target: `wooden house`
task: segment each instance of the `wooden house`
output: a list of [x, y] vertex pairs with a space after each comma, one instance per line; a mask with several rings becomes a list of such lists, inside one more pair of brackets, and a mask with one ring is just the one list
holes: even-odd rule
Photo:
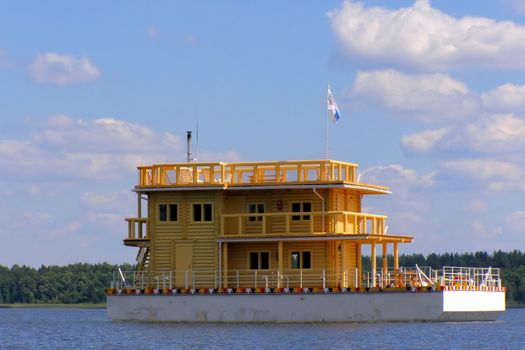
[[[390, 194], [387, 187], [358, 182], [356, 164], [330, 160], [300, 161], [238, 162], [156, 164], [138, 167], [139, 181], [135, 188], [138, 198], [137, 218], [127, 218], [128, 232], [124, 245], [140, 248], [137, 255], [138, 270], [142, 272], [147, 284], [169, 282], [169, 288], [215, 288], [242, 287], [247, 288], [270, 287], [274, 288], [311, 287], [360, 287], [364, 283], [373, 286], [383, 283], [378, 276], [386, 276], [388, 271], [398, 269], [398, 244], [412, 242], [411, 236], [386, 234], [386, 216], [361, 212], [363, 195]], [[365, 247], [371, 256], [372, 272], [366, 275], [362, 268], [362, 252]], [[393, 266], [387, 266], [386, 254], [393, 254]], [[379, 267], [375, 265], [379, 246], [382, 257]]]

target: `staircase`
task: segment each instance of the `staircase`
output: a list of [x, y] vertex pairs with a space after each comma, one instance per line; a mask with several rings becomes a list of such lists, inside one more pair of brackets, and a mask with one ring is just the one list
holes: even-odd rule
[[144, 246], [140, 247], [136, 257], [137, 267], [137, 271], [143, 271], [143, 272], [147, 271], [149, 266], [150, 256], [149, 247], [147, 246]]

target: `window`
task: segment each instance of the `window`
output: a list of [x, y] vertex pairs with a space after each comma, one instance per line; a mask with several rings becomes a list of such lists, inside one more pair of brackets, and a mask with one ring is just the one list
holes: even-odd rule
[[269, 268], [269, 258], [270, 256], [269, 252], [250, 252], [249, 255], [249, 268], [252, 270], [268, 270]]
[[213, 215], [212, 204], [210, 203], [206, 203], [204, 204], [193, 204], [192, 208], [193, 212], [193, 221], [196, 222], [212, 222], [213, 220]]
[[[263, 204], [248, 204], [248, 213], [265, 213], [265, 205]], [[262, 221], [262, 216], [250, 216], [249, 215], [248, 220], [252, 222], [255, 221]]]
[[[293, 202], [295, 203], [291, 203], [291, 206], [292, 212], [310, 212], [312, 211], [312, 207], [311, 202]], [[310, 220], [310, 215], [294, 215], [293, 217], [292, 215], [292, 220]]]
[[159, 221], [164, 222], [165, 222], [169, 221], [174, 222], [178, 221], [178, 205], [176, 204], [159, 204]]
[[291, 268], [294, 269], [310, 269], [311, 267], [311, 252], [309, 251], [303, 251], [301, 252], [297, 251], [291, 253]]

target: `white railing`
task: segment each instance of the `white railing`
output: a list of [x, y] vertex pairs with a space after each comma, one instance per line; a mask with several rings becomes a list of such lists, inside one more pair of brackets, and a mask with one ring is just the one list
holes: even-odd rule
[[401, 267], [395, 270], [389, 270], [384, 273], [379, 269], [375, 272], [364, 272], [359, 274], [357, 269], [348, 270], [337, 273], [331, 273], [325, 269], [257, 270], [230, 270], [226, 271], [208, 270], [168, 271], [118, 271], [114, 273], [111, 288], [124, 289], [144, 289], [148, 288], [165, 289], [182, 288], [186, 289], [205, 288], [316, 288], [409, 288], [446, 286], [451, 287], [467, 287], [472, 288], [495, 287], [501, 288], [501, 281], [498, 268], [452, 267], [447, 266], [440, 270], [417, 266], [412, 268]]

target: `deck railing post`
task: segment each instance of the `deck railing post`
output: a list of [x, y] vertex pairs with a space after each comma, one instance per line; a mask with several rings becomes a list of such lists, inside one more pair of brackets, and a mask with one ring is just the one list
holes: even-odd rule
[[257, 280], [258, 276], [257, 271], [256, 269], [254, 272], [254, 288], [257, 289]]
[[188, 272], [186, 269], [185, 274], [185, 289], [188, 289]]
[[303, 286], [303, 272], [301, 268], [300, 273], [300, 288], [304, 287]]
[[195, 289], [195, 273], [193, 269], [192, 272], [192, 289]]
[[236, 284], [238, 290], [239, 287], [239, 270], [237, 270], [236, 273]]
[[280, 288], [280, 270], [277, 270], [277, 288]]
[[265, 288], [268, 288], [268, 276], [267, 275], [263, 277], [265, 277]]
[[322, 272], [322, 281], [323, 289], [327, 288], [326, 287], [326, 276], [325, 269], [323, 269]]

